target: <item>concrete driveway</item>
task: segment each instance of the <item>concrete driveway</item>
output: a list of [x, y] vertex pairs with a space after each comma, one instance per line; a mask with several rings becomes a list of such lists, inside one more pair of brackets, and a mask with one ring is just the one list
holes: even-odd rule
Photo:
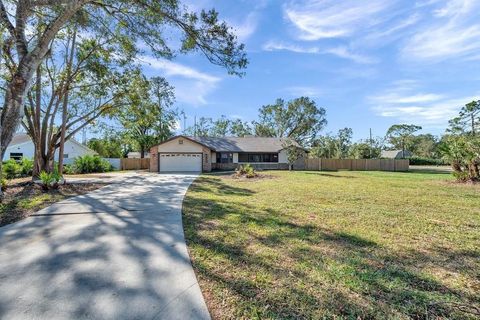
[[0, 228], [0, 319], [206, 319], [210, 318], [190, 262], [184, 238], [181, 217], [182, 200], [189, 185], [195, 179], [195, 175], [181, 174], [165, 175], [143, 173], [139, 174], [127, 174], [115, 180], [112, 184], [94, 192], [57, 203], [20, 222]]

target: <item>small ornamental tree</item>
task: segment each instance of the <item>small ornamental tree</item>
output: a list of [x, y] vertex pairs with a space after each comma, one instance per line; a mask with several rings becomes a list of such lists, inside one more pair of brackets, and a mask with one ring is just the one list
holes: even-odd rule
[[445, 160], [451, 163], [454, 176], [460, 181], [480, 181], [480, 137], [477, 136], [473, 137], [466, 135], [451, 135], [444, 138], [444, 140], [440, 146], [440, 150]]
[[288, 139], [283, 142], [283, 146], [287, 156], [287, 161], [289, 165], [289, 171], [293, 170], [293, 166], [295, 162], [299, 159], [304, 156], [305, 152], [304, 150], [291, 140], [289, 139]]
[[446, 130], [449, 134], [443, 137], [440, 147], [440, 151], [444, 159], [451, 163], [454, 174], [459, 181], [480, 181], [480, 135], [477, 129], [479, 120], [480, 104], [477, 100], [465, 105], [461, 110], [458, 116], [450, 121], [450, 127]]

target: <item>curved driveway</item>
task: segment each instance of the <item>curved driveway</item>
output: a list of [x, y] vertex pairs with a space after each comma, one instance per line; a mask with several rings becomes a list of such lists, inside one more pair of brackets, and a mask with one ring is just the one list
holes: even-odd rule
[[196, 176], [179, 174], [165, 175], [143, 173], [122, 175], [114, 179], [114, 183], [92, 193], [63, 201], [40, 211], [34, 216], [0, 229], [0, 319], [209, 319], [209, 315], [190, 263], [183, 233], [181, 214], [182, 201], [187, 188]]

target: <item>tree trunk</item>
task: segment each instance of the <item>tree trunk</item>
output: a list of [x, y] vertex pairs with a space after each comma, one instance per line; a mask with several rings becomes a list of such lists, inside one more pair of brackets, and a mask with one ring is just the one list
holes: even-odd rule
[[25, 80], [18, 77], [11, 81], [13, 82], [8, 87], [5, 96], [0, 125], [0, 144], [1, 158], [3, 159], [6, 149], [11, 141], [23, 115], [23, 108], [24, 98], [26, 91], [27, 84]]
[[[11, 141], [16, 130], [23, 116], [24, 106], [24, 101], [29, 85], [35, 72], [44, 59], [49, 49], [50, 44], [58, 32], [73, 15], [83, 6], [90, 1], [84, 0], [74, 1], [69, 2], [61, 14], [58, 15], [45, 29], [43, 33], [38, 37], [38, 41], [31, 51], [28, 50], [26, 41], [19, 38], [23, 35], [23, 30], [16, 30], [11, 25], [10, 35], [16, 39], [18, 43], [23, 45], [23, 50], [18, 51], [18, 65], [14, 74], [8, 84], [5, 95], [0, 124], [0, 157], [3, 158], [6, 148]], [[17, 18], [26, 20], [26, 16], [17, 17]], [[17, 23], [25, 24], [25, 21], [17, 21]], [[1, 3], [4, 10], [3, 3]]]
[[33, 180], [38, 179], [42, 171], [49, 172], [53, 171], [50, 165], [52, 161], [45, 155], [41, 154], [41, 152], [38, 156], [36, 151], [36, 155], [34, 159], [34, 165], [32, 177]]
[[470, 178], [472, 181], [480, 179], [479, 178], [480, 174], [479, 170], [478, 165], [475, 160], [472, 160], [472, 161], [469, 166]]
[[67, 63], [67, 78], [64, 98], [62, 108], [62, 120], [60, 142], [59, 151], [58, 172], [61, 177], [63, 174], [64, 150], [67, 120], [68, 118], [68, 112], [67, 108], [68, 106], [69, 90], [72, 65], [74, 56], [74, 52], [76, 43], [76, 29], [74, 29], [71, 44], [70, 53], [68, 53], [68, 46], [66, 55], [68, 60]]
[[452, 170], [453, 168], [454, 172], [461, 173], [463, 171], [461, 165], [457, 162], [459, 161], [453, 161], [451, 165], [452, 165]]
[[145, 148], [143, 147], [141, 147], [141, 150], [140, 155], [141, 159], [145, 158]]
[[[26, 80], [20, 77], [15, 76], [7, 88], [3, 107], [1, 111], [0, 124], [0, 160], [3, 160], [6, 149], [10, 143], [23, 115], [23, 105], [27, 84]], [[0, 189], [0, 201], [3, 200], [3, 193]]]
[[477, 134], [476, 133], [475, 126], [475, 116], [472, 112], [471, 118], [472, 134], [473, 135]]

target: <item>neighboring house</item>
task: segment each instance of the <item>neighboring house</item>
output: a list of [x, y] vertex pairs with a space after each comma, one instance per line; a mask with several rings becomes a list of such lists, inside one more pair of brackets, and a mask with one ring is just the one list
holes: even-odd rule
[[[130, 158], [137, 159], [141, 158], [141, 153], [139, 152], [130, 152], [127, 154], [127, 158]], [[150, 158], [150, 153], [148, 152], [146, 152], [144, 156], [144, 158]]]
[[[33, 159], [35, 150], [34, 145], [31, 139], [27, 134], [23, 133], [19, 133], [14, 136], [11, 142], [7, 148], [3, 159], [4, 161], [10, 159], [20, 160], [25, 157], [26, 158]], [[82, 156], [88, 154], [94, 155], [96, 153], [94, 151], [72, 139], [65, 142], [64, 155], [64, 160], [66, 164], [71, 162], [75, 157]], [[55, 155], [55, 160], [58, 160], [58, 149]]]
[[413, 154], [409, 151], [405, 150], [406, 151], [398, 150], [383, 150], [381, 153], [381, 158], [396, 159], [403, 159], [412, 157]]
[[[150, 171], [155, 172], [173, 172], [177, 171], [206, 172], [217, 169], [222, 170], [230, 170], [234, 169], [241, 164], [250, 164], [258, 169], [288, 169], [287, 152], [285, 148], [286, 139], [280, 138], [256, 137], [198, 137], [176, 136], [150, 149]], [[304, 169], [304, 161], [301, 157], [294, 165], [295, 169]], [[300, 148], [304, 150], [300, 145], [296, 144]]]

